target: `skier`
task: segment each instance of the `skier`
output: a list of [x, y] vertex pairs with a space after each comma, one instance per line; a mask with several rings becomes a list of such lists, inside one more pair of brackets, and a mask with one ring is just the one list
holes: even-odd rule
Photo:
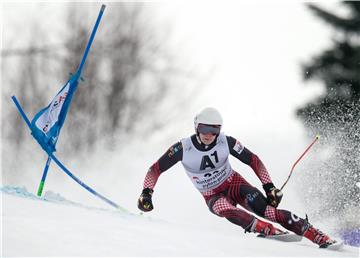
[[[231, 222], [244, 228], [246, 232], [260, 233], [265, 236], [275, 235], [285, 233], [272, 225], [272, 224], [257, 218], [243, 209], [236, 207], [237, 203], [249, 211], [272, 222], [277, 222], [285, 228], [314, 242], [321, 248], [325, 248], [335, 243], [330, 237], [312, 226], [307, 219], [303, 219], [288, 211], [277, 208], [282, 198], [282, 192], [275, 187], [267, 170], [259, 157], [246, 148], [236, 139], [221, 132], [223, 121], [221, 115], [216, 109], [209, 107], [202, 110], [194, 119], [195, 134], [178, 142], [169, 148], [164, 155], [149, 168], [144, 181], [143, 190], [138, 200], [138, 208], [145, 212], [153, 210], [152, 197], [156, 183], [160, 175], [181, 160], [187, 174], [194, 185], [202, 194], [210, 211], [220, 217], [224, 217]], [[251, 167], [263, 185], [266, 197], [256, 188], [251, 185], [238, 173], [232, 169], [229, 160], [229, 154]]]

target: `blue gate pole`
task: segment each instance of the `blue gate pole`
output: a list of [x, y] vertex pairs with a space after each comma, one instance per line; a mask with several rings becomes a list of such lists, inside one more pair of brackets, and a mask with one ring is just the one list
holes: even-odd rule
[[103, 4], [101, 7], [100, 11], [98, 15], [97, 19], [90, 37], [87, 45], [83, 56], [78, 69], [77, 72], [77, 73], [80, 78], [81, 72], [82, 70], [84, 65], [89, 51], [93, 41], [98, 27], [103, 14], [106, 6]]
[[41, 197], [45, 182], [47, 174], [51, 161], [51, 157], [49, 155], [46, 163], [46, 164], [44, 168], [43, 174], [38, 188], [37, 194], [40, 198]]
[[31, 131], [31, 124], [29, 120], [25, 114], [23, 110], [20, 105], [15, 96], [13, 96], [11, 97], [17, 108], [20, 114], [30, 129]]
[[[41, 196], [44, 185], [46, 178], [48, 170], [51, 160], [51, 159], [49, 156], [45, 166], [43, 174], [38, 190], [37, 195], [40, 196]], [[31, 124], [20, 105], [15, 96], [13, 96], [11, 97], [17, 108], [22, 117], [30, 129], [31, 129]]]

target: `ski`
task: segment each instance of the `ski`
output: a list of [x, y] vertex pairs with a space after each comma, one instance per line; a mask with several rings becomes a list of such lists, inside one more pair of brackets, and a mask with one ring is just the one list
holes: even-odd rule
[[328, 245], [322, 246], [320, 246], [320, 248], [330, 250], [336, 250], [334, 251], [341, 250], [343, 247], [344, 244], [341, 240], [340, 242], [336, 242]]
[[285, 233], [273, 235], [269, 235], [259, 234], [256, 236], [259, 237], [269, 239], [271, 239], [284, 242], [298, 242], [302, 240], [302, 236], [291, 233], [285, 232]]
[[[287, 232], [285, 232], [283, 233], [274, 235], [270, 235], [258, 234], [257, 237], [268, 239], [270, 239], [285, 242], [299, 242], [302, 240], [303, 236], [302, 236]], [[336, 251], [340, 250], [343, 248], [344, 244], [341, 240], [340, 242], [337, 242], [321, 246], [318, 248]]]

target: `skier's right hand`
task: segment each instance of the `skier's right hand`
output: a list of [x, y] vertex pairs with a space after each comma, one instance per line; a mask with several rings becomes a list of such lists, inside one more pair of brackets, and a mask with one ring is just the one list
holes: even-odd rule
[[283, 193], [272, 184], [274, 183], [266, 183], [268, 184], [264, 184], [263, 187], [265, 191], [267, 196], [267, 200], [270, 205], [276, 208], [277, 208], [283, 196]]
[[145, 212], [149, 212], [149, 211], [153, 210], [152, 198], [153, 190], [149, 188], [144, 188], [146, 189], [143, 189], [142, 193], [139, 198], [138, 201], [138, 208], [143, 211]]

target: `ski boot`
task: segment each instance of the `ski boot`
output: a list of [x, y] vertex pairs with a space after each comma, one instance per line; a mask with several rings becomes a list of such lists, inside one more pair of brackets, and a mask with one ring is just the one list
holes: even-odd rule
[[314, 228], [308, 221], [307, 215], [306, 217], [306, 222], [304, 226], [304, 231], [303, 236], [305, 237], [314, 243], [319, 245], [319, 248], [327, 248], [332, 245], [334, 245], [338, 242], [334, 240], [333, 240], [327, 235], [322, 232], [318, 229]]
[[253, 223], [250, 226], [246, 232], [250, 232], [259, 233], [259, 235], [266, 236], [279, 235], [287, 233], [275, 227], [270, 223], [263, 221], [262, 221], [258, 219], [254, 219]]
[[251, 224], [245, 232], [251, 232], [258, 233], [257, 237], [285, 242], [298, 242], [302, 240], [302, 236], [290, 233], [287, 231], [283, 231], [275, 227], [270, 223], [262, 221], [258, 219], [254, 219], [253, 223]]

